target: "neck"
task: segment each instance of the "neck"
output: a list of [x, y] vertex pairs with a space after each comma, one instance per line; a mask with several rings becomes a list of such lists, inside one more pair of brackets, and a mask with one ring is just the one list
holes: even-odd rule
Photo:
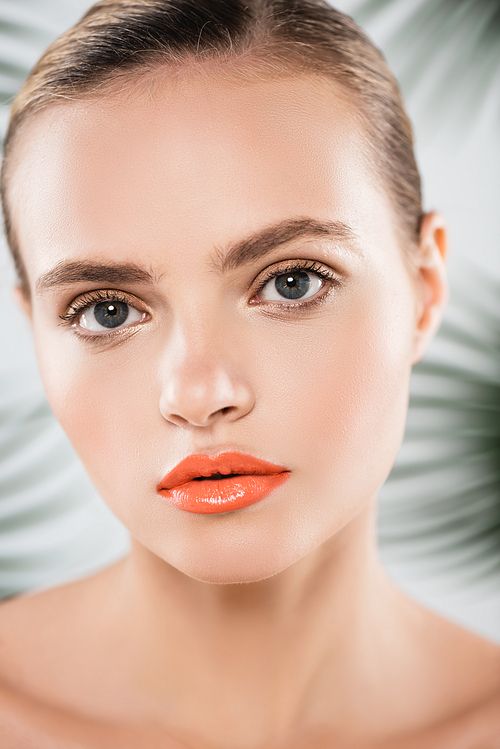
[[237, 585], [212, 585], [188, 578], [134, 541], [132, 553], [121, 569], [122, 578], [119, 590], [132, 629], [135, 677], [165, 711], [171, 713], [180, 727], [196, 725], [195, 732], [218, 747], [279, 746], [290, 732], [296, 732], [315, 719], [313, 714], [323, 707], [330, 716], [345, 709], [343, 695], [372, 675], [376, 632], [384, 629], [385, 620], [395, 612], [387, 603], [394, 594], [381, 569], [376, 554], [374, 505], [370, 505], [343, 529], [314, 552], [272, 578], [260, 582]]

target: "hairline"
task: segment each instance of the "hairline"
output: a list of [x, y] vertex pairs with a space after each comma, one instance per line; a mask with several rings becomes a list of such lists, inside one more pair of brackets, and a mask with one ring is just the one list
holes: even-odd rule
[[267, 55], [259, 54], [258, 48], [234, 54], [197, 56], [188, 52], [176, 61], [171, 61], [157, 52], [157, 59], [110, 75], [93, 87], [83, 88], [72, 96], [56, 95], [52, 93], [39, 103], [35, 102], [21, 111], [10, 123], [9, 130], [14, 126], [11, 136], [6, 140], [0, 178], [0, 188], [6, 233], [17, 260], [16, 264], [22, 290], [26, 297], [31, 300], [31, 291], [8, 199], [11, 168], [15, 170], [16, 152], [25, 132], [37, 117], [56, 107], [88, 102], [97, 103], [104, 98], [122, 99], [133, 95], [138, 89], [151, 94], [165, 82], [165, 78], [176, 84], [199, 74], [213, 80], [224, 79], [239, 85], [250, 85], [255, 82], [309, 76], [327, 83], [348, 110], [348, 116], [355, 121], [358, 131], [362, 136], [363, 154], [367, 168], [383, 189], [393, 213], [396, 233], [409, 271], [414, 271], [409, 252], [403, 250], [411, 241], [404, 226], [382, 164], [379, 160], [373, 141], [376, 137], [370, 129], [369, 115], [364, 109], [361, 94], [319, 63], [305, 63], [301, 56], [274, 46]]

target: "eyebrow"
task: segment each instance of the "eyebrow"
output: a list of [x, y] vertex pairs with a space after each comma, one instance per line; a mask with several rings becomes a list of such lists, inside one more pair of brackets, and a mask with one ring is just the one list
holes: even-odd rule
[[[231, 244], [225, 250], [217, 248], [212, 259], [213, 267], [222, 274], [260, 259], [282, 245], [301, 238], [328, 238], [345, 243], [352, 244], [356, 237], [354, 231], [345, 223], [338, 221], [321, 221], [310, 218], [294, 218], [285, 220], [257, 232], [249, 237]], [[98, 263], [90, 261], [62, 261], [38, 278], [35, 287], [38, 294], [55, 287], [63, 287], [82, 282], [92, 282], [110, 284], [130, 284], [135, 283], [153, 285], [158, 281], [154, 274], [133, 263]]]
[[260, 259], [282, 245], [300, 238], [329, 238], [343, 243], [352, 244], [356, 238], [355, 232], [345, 223], [338, 221], [321, 221], [310, 218], [296, 218], [285, 220], [258, 232], [250, 237], [234, 243], [226, 250], [217, 249], [213, 261], [215, 267], [221, 274]]
[[154, 275], [134, 263], [97, 263], [90, 261], [61, 261], [55, 267], [38, 278], [35, 285], [36, 291], [40, 293], [51, 288], [66, 286], [85, 281], [90, 282], [102, 282], [112, 284], [123, 284], [136, 283], [152, 285], [156, 282]]

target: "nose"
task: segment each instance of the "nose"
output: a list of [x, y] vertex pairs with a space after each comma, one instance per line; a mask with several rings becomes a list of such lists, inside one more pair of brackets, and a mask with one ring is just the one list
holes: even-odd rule
[[213, 341], [210, 347], [189, 346], [187, 341], [183, 340], [170, 346], [163, 366], [160, 411], [165, 420], [184, 428], [194, 427], [209, 427], [220, 421], [235, 421], [249, 413], [255, 404], [254, 391], [235, 363], [225, 360], [223, 353], [215, 350]]

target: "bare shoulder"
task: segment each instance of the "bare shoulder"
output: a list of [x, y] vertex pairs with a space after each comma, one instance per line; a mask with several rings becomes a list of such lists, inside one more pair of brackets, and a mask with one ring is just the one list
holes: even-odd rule
[[444, 663], [451, 678], [459, 677], [463, 679], [463, 684], [472, 696], [472, 707], [500, 698], [500, 645], [466, 629], [439, 616], [433, 615], [436, 622], [434, 629], [431, 633], [430, 641], [436, 652], [440, 651], [444, 657]]
[[[88, 720], [83, 720], [79, 713], [79, 706], [86, 708], [85, 696], [94, 697], [99, 676], [92, 664], [103, 662], [103, 652], [109, 641], [103, 635], [102, 613], [105, 601], [109, 596], [109, 583], [121, 563], [82, 580], [7, 600], [0, 604], [0, 743], [3, 749], [24, 749], [29, 746], [71, 749], [84, 746], [113, 748], [130, 746], [129, 740], [116, 729], [111, 732], [100, 726], [98, 732]], [[89, 704], [89, 711], [92, 716], [94, 705]], [[101, 695], [97, 695], [94, 700], [98, 702]]]
[[[431, 703], [439, 707], [432, 720], [415, 734], [397, 742], [393, 746], [398, 749], [500, 749], [500, 646], [435, 613], [412, 603], [409, 608], [413, 631], [423, 645], [421, 661], [426, 662], [426, 669], [431, 678], [425, 680]], [[394, 749], [392, 744], [386, 749]]]
[[76, 642], [81, 649], [85, 647], [97, 625], [95, 614], [100, 596], [104, 594], [106, 580], [118, 565], [114, 566], [87, 578], [32, 594], [22, 595], [0, 603], [0, 683], [22, 690], [37, 691], [36, 683], [43, 673], [46, 679], [74, 651]]
[[468, 736], [471, 749], [492, 749], [496, 749], [500, 748], [500, 688], [490, 697], [468, 712], [458, 717], [452, 724], [449, 730], [452, 730], [456, 736]]
[[423, 732], [408, 738], [399, 738], [389, 744], [385, 744], [381, 749], [500, 749], [500, 690], [478, 704]]

